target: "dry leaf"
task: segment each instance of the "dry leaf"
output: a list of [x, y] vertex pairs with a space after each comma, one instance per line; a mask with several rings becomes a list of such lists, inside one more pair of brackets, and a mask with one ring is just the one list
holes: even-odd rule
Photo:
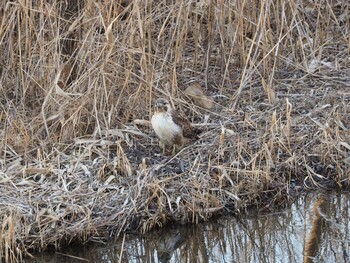
[[204, 94], [200, 85], [201, 84], [195, 83], [194, 83], [185, 90], [185, 94], [191, 98], [194, 102], [195, 104], [199, 106], [207, 109], [211, 109], [212, 108], [214, 104], [214, 100], [212, 98], [208, 97], [205, 95]]
[[134, 121], [133, 119], [133, 123], [137, 125], [150, 126], [151, 126], [151, 121], [139, 119], [135, 119]]

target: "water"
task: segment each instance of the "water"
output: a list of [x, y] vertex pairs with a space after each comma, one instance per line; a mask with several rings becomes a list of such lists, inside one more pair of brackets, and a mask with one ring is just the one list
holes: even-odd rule
[[177, 226], [172, 226], [159, 230], [154, 231], [142, 236], [131, 236], [126, 237], [123, 244], [122, 239], [117, 242], [104, 245], [96, 244], [83, 247], [71, 247], [62, 254], [53, 253], [43, 253], [34, 260], [26, 260], [26, 262], [103, 262], [107, 263], [122, 262], [241, 262], [269, 262], [350, 262], [350, 254], [349, 193], [338, 194], [334, 193], [311, 193], [302, 198], [288, 208], [277, 212], [254, 212], [247, 216], [224, 216], [207, 223], [202, 223], [197, 225]]

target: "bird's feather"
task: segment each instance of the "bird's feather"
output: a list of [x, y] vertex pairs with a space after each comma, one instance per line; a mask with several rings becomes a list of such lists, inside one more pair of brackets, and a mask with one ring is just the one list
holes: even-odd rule
[[181, 116], [176, 110], [172, 110], [171, 115], [174, 123], [178, 125], [182, 128], [183, 136], [187, 138], [195, 139], [198, 138], [199, 130], [194, 128], [189, 121], [189, 120]]

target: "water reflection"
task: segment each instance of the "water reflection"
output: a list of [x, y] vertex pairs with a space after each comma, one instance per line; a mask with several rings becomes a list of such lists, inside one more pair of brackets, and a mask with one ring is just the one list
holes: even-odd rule
[[[286, 210], [269, 214], [255, 213], [245, 217], [222, 217], [212, 222], [188, 226], [174, 226], [152, 232], [141, 237], [128, 236], [123, 245], [121, 241], [103, 246], [96, 245], [80, 248], [71, 248], [65, 252], [69, 256], [58, 254], [43, 254], [32, 260], [26, 262], [84, 262], [83, 258], [90, 262], [202, 262], [289, 262], [350, 262], [349, 194], [315, 193], [306, 196]], [[82, 259], [72, 258], [73, 255]]]

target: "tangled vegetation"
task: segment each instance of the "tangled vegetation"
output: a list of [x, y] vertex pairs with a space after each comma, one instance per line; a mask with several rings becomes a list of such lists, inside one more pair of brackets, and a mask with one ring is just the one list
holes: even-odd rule
[[[350, 171], [350, 7], [349, 1], [323, 0], [172, 1], [166, 0], [142, 1], [117, 1], [97, 0], [51, 1], [35, 0], [31, 1], [1, 1], [0, 6], [0, 219], [0, 257], [12, 262], [52, 245], [57, 249], [73, 240], [83, 242], [136, 230], [145, 232], [156, 226], [162, 226], [170, 222], [197, 222], [225, 212], [243, 212], [246, 207], [283, 205], [305, 188], [324, 188], [347, 187]], [[153, 102], [160, 97], [167, 98], [202, 131], [199, 140], [186, 145], [176, 156], [163, 156], [151, 127], [141, 124], [152, 116]], [[213, 101], [212, 107], [199, 107], [184, 91], [192, 84], [200, 85], [205, 95]]]

